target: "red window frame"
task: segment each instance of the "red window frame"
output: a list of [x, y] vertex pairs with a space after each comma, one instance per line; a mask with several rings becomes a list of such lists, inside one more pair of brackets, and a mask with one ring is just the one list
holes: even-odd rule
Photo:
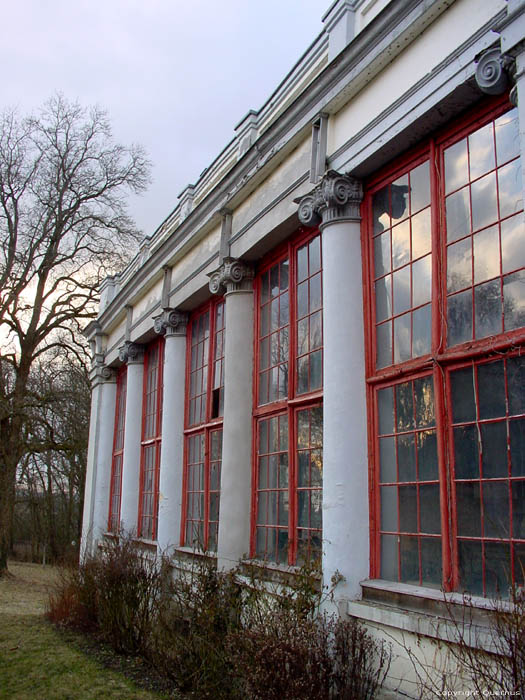
[[[512, 473], [508, 445], [507, 449], [508, 473], [494, 478], [485, 478], [480, 455], [477, 476], [458, 478], [460, 448], [454, 444], [454, 429], [488, 430], [487, 425], [498, 423], [516, 431], [521, 413], [501, 413], [495, 418], [486, 419], [480, 414], [463, 424], [454, 420], [454, 411], [459, 402], [451, 396], [463, 369], [476, 377], [476, 403], [488, 384], [477, 383], [478, 372], [493, 372], [498, 362], [505, 364], [524, 351], [525, 329], [517, 326], [505, 331], [503, 319], [490, 335], [484, 331], [476, 338], [475, 328], [468, 337], [453, 336], [455, 318], [447, 317], [449, 300], [459, 292], [471, 296], [472, 326], [476, 323], [475, 290], [485, 284], [485, 278], [476, 280], [475, 265], [483, 274], [483, 257], [475, 261], [476, 245], [490, 234], [498, 242], [499, 268], [490, 275], [498, 288], [501, 319], [505, 318], [504, 281], [517, 273], [503, 268], [502, 238], [505, 223], [524, 214], [505, 210], [498, 188], [494, 195], [496, 216], [479, 226], [479, 194], [485, 181], [503, 182], [506, 171], [519, 162], [519, 154], [500, 161], [496, 133], [493, 129], [494, 153], [499, 155], [492, 167], [473, 174], [469, 155], [467, 180], [456, 189], [445, 190], [445, 151], [455, 146], [457, 151], [466, 137], [472, 139], [510, 110], [507, 100], [499, 98], [487, 102], [385, 169], [365, 186], [362, 237], [366, 330], [365, 334], [370, 455], [371, 577], [380, 578], [390, 566], [398, 552], [397, 575], [383, 577], [407, 582], [401, 563], [401, 549], [411, 536], [410, 547], [417, 539], [419, 570], [412, 569], [410, 582], [426, 585], [425, 576], [430, 571], [422, 563], [422, 542], [437, 537], [441, 540], [442, 578], [432, 583], [448, 590], [457, 590], [469, 585], [471, 592], [484, 595], [501, 594], [502, 576], [491, 568], [500, 565], [486, 554], [498, 544], [507, 546], [511, 582], [521, 581], [517, 558], [525, 562], [525, 541], [523, 533], [515, 538], [513, 531], [513, 493], [525, 487], [524, 475]], [[427, 352], [418, 356], [385, 363], [378, 360], [377, 312], [374, 285], [378, 277], [374, 257], [374, 240], [372, 207], [374, 195], [425, 161], [429, 162], [430, 176], [432, 263], [432, 310], [431, 341]], [[409, 384], [423, 377], [431, 377], [433, 383], [436, 442], [431, 460], [437, 459], [438, 481], [432, 479], [432, 485], [439, 483], [441, 532], [410, 531], [401, 518], [420, 528], [422, 523], [420, 493], [423, 485], [416, 476], [409, 480], [399, 474], [406, 469], [405, 456], [400, 462], [400, 440], [407, 441], [412, 433], [417, 437], [418, 427], [390, 432], [380, 425], [379, 405], [389, 390], [403, 392]], [[458, 503], [460, 487], [490, 491], [496, 482], [508, 491], [507, 535], [496, 537], [488, 519], [483, 498], [479, 502], [479, 533], [470, 536], [460, 514], [466, 499]], [[447, 219], [447, 201], [463, 188], [468, 229], [454, 238], [446, 228], [453, 218]], [[464, 247], [466, 263], [461, 261], [464, 282], [456, 289], [457, 282], [447, 274], [447, 260], [455, 260], [449, 250], [459, 240]], [[479, 570], [479, 581], [469, 580], [465, 568], [461, 571], [460, 549], [466, 541], [477, 552], [473, 561]], [[397, 524], [392, 518], [390, 487], [397, 498]], [[415, 500], [400, 504], [401, 493], [410, 490]], [[511, 391], [505, 378], [506, 406], [511, 400]], [[474, 220], [473, 199], [476, 195], [478, 226]], [[417, 448], [409, 460], [419, 464]], [[475, 498], [470, 498], [471, 508], [476, 512]], [[395, 402], [392, 417], [397, 422]], [[394, 223], [384, 229], [393, 231]], [[408, 516], [415, 508], [416, 515]]]
[[[319, 556], [322, 535], [321, 512], [322, 488], [322, 273], [322, 254], [321, 235], [318, 230], [301, 228], [291, 240], [280, 246], [262, 261], [254, 281], [256, 310], [255, 323], [253, 438], [251, 556], [290, 565]], [[320, 424], [315, 431], [308, 427], [308, 438], [301, 438], [300, 419], [307, 416], [310, 427], [313, 415]], [[288, 287], [282, 284], [283, 264], [288, 261]], [[271, 274], [276, 275], [277, 293], [271, 295]], [[283, 306], [288, 309], [288, 319], [282, 314]], [[272, 328], [272, 304], [276, 320]], [[307, 524], [299, 524], [300, 516], [304, 518]], [[276, 378], [272, 389], [272, 371]], [[305, 302], [297, 304], [299, 295]], [[287, 438], [276, 438], [277, 432]], [[287, 378], [286, 396], [283, 388]], [[305, 264], [304, 251], [308, 251]]]
[[127, 380], [127, 366], [124, 365], [118, 369], [116, 385], [116, 399], [114, 429], [113, 448], [111, 470], [110, 493], [108, 520], [108, 532], [118, 533], [120, 525], [121, 491], [124, 441], [125, 429], [125, 411]]
[[[216, 552], [218, 535], [223, 412], [224, 380], [225, 301], [221, 298], [211, 300], [192, 314], [187, 329], [184, 450], [183, 499], [180, 540], [181, 546], [188, 546], [208, 552]], [[199, 331], [205, 327], [207, 317], [208, 335], [199, 336]]]
[[155, 541], [157, 536], [159, 496], [160, 460], [161, 454], [162, 432], [162, 404], [163, 382], [164, 338], [160, 338], [146, 346], [144, 360], [142, 423], [138, 522], [137, 533], [139, 538]]

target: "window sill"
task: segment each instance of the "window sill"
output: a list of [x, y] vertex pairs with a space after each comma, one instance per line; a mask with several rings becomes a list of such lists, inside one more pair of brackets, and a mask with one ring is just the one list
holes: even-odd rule
[[174, 548], [171, 554], [170, 559], [172, 566], [176, 567], [185, 563], [193, 563], [198, 562], [215, 567], [217, 566], [217, 557], [215, 552], [202, 552], [189, 547], [180, 546], [175, 548]]
[[[440, 590], [380, 580], [367, 580], [361, 582], [363, 597], [361, 601], [347, 601], [347, 614], [374, 625], [390, 627], [400, 631], [449, 643], [458, 643], [460, 635], [469, 646], [491, 652], [498, 651], [494, 645], [490, 619], [488, 613], [494, 609], [494, 602], [481, 597], [469, 597], [465, 607], [463, 595], [458, 593], [444, 593]], [[510, 604], [501, 602], [503, 610], [510, 610]]]
[[[239, 569], [240, 574], [247, 579], [256, 578], [261, 580], [266, 583], [274, 583], [293, 587], [294, 583], [298, 580], [301, 574], [301, 568], [296, 566], [287, 566], [255, 559], [247, 559], [240, 562]], [[311, 575], [314, 581], [316, 591], [320, 593], [322, 586], [322, 581], [320, 573], [316, 575], [313, 571]]]

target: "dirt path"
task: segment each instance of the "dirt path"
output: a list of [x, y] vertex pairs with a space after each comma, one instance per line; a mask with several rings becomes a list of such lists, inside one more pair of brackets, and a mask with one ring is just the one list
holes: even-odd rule
[[9, 574], [7, 578], [0, 579], [0, 614], [31, 615], [42, 615], [46, 609], [49, 591], [57, 580], [58, 570], [51, 566], [43, 566], [39, 564], [21, 563], [11, 561], [8, 566]]

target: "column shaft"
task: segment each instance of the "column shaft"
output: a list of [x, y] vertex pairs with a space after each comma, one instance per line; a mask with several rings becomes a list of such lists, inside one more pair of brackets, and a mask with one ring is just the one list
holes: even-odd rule
[[166, 333], [164, 360], [162, 429], [162, 443], [160, 469], [158, 531], [157, 539], [160, 552], [167, 553], [169, 549], [179, 544], [182, 500], [183, 462], [184, 398], [185, 370], [186, 336], [184, 332], [177, 334]]
[[125, 411], [125, 425], [123, 459], [122, 489], [121, 496], [121, 521], [124, 531], [136, 533], [138, 518], [138, 504], [140, 469], [140, 454], [142, 419], [143, 367], [143, 362], [129, 362], [127, 369], [127, 385]]
[[218, 542], [218, 566], [224, 569], [235, 567], [242, 556], [249, 552], [251, 485], [253, 353], [253, 291], [241, 289], [227, 292], [225, 296], [226, 304], [224, 414], [219, 527]]

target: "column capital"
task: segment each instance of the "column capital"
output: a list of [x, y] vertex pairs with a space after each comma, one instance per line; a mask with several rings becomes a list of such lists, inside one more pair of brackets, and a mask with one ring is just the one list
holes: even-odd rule
[[250, 289], [254, 274], [253, 266], [241, 260], [230, 257], [225, 257], [221, 266], [216, 270], [208, 275], [210, 279], [209, 286], [210, 291], [214, 294], [221, 294], [244, 289]]
[[360, 221], [360, 206], [363, 196], [363, 190], [361, 181], [350, 176], [338, 173], [330, 169], [323, 177], [320, 183], [308, 194], [294, 201], [299, 204], [298, 211], [299, 220], [303, 225], [324, 227], [329, 224], [345, 221]]
[[188, 321], [188, 314], [178, 309], [165, 308], [162, 313], [154, 318], [154, 329], [157, 334], [162, 335], [166, 335], [166, 337], [185, 335]]
[[119, 358], [121, 362], [125, 362], [128, 364], [142, 364], [144, 360], [144, 347], [141, 345], [127, 340], [119, 349]]
[[106, 365], [101, 363], [97, 363], [92, 369], [90, 373], [90, 377], [92, 388], [102, 383], [112, 383], [116, 382], [116, 377], [117, 375], [116, 370]]

